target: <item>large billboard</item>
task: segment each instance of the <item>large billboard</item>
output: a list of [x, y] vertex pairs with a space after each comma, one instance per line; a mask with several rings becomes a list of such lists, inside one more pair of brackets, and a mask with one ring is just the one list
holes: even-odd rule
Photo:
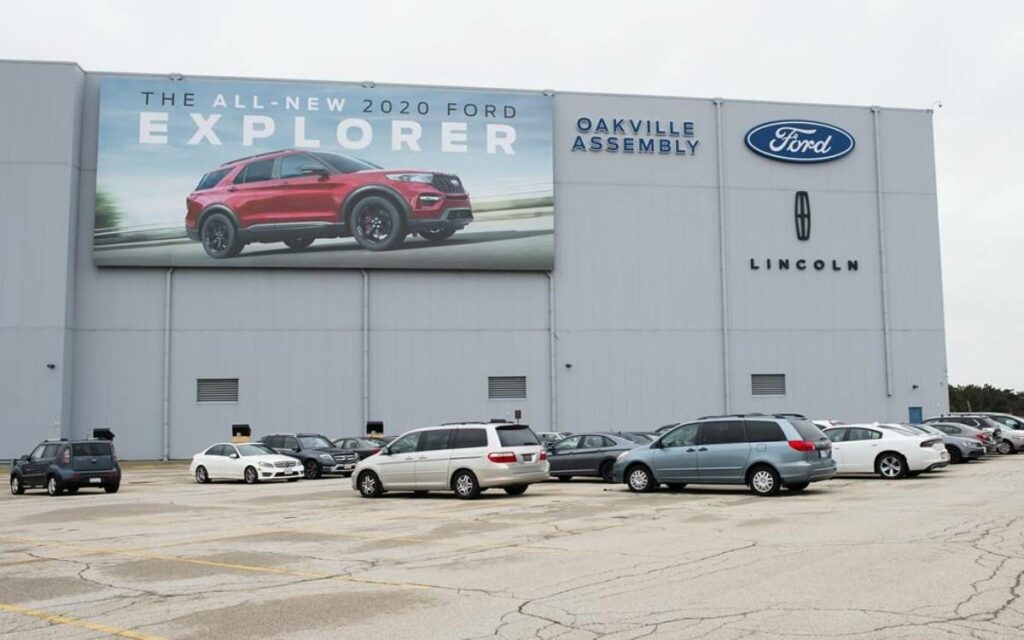
[[183, 80], [109, 76], [101, 84], [93, 257], [97, 266], [269, 267], [512, 270], [551, 270], [554, 263], [552, 98], [541, 93], [391, 86], [227, 80]]

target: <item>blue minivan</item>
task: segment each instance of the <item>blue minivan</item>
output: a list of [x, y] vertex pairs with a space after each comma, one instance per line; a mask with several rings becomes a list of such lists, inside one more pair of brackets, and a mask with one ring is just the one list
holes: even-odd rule
[[815, 424], [803, 417], [792, 414], [738, 414], [725, 416], [710, 416], [682, 424], [666, 432], [651, 444], [624, 452], [618, 456], [613, 469], [614, 482], [623, 482], [634, 492], [654, 491], [661, 483], [673, 489], [681, 489], [688, 484], [735, 484], [748, 486], [758, 496], [775, 495], [784, 487], [791, 491], [801, 491], [814, 482], [832, 478], [836, 473], [836, 464], [831, 455], [831, 441]]

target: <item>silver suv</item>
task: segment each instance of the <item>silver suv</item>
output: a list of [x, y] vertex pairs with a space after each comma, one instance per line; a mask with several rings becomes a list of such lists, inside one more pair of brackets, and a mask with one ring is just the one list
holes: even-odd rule
[[430, 491], [454, 491], [459, 498], [472, 499], [488, 488], [502, 488], [510, 495], [519, 495], [525, 492], [530, 484], [549, 479], [549, 465], [545, 449], [528, 426], [508, 423], [457, 423], [419, 429], [405, 433], [375, 454], [359, 462], [352, 476], [352, 487], [368, 498], [378, 497], [389, 491], [412, 491], [422, 493]]
[[707, 417], [680, 425], [668, 431], [653, 443], [624, 452], [617, 459], [613, 470], [614, 482], [625, 482], [633, 492], [653, 491], [660, 483], [679, 490], [689, 483], [747, 485], [755, 495], [768, 496], [777, 494], [783, 486], [792, 491], [801, 491], [814, 482], [832, 478], [838, 469], [831, 455], [831, 440], [814, 424], [805, 418], [789, 414], [782, 415], [746, 414]]

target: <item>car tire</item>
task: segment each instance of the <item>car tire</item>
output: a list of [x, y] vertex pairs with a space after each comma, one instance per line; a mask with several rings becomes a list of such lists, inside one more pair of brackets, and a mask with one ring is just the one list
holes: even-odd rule
[[997, 452], [1002, 455], [1008, 455], [1014, 453], [1014, 445], [1008, 440], [1003, 440], [998, 443], [997, 448]]
[[906, 478], [908, 469], [905, 458], [901, 455], [896, 453], [888, 452], [878, 456], [875, 463], [875, 470], [878, 475], [884, 479], [892, 480]]
[[407, 231], [401, 214], [393, 203], [384, 197], [376, 196], [369, 196], [357, 201], [348, 219], [353, 236], [362, 248], [372, 251], [383, 251], [393, 249], [401, 245], [407, 235]]
[[529, 485], [525, 484], [515, 485], [503, 488], [507, 494], [512, 496], [516, 496], [524, 494], [527, 490]]
[[77, 493], [80, 487], [78, 486], [65, 486], [64, 491], [69, 494], [73, 495]]
[[788, 491], [795, 492], [801, 492], [807, 488], [810, 483], [806, 482], [799, 483], [794, 483], [785, 485], [785, 487]]
[[686, 488], [686, 483], [667, 483], [667, 487], [672, 491], [680, 491]]
[[957, 447], [953, 446], [948, 446], [947, 450], [950, 456], [950, 464], [959, 464], [965, 462], [964, 458]]
[[572, 480], [573, 476], [568, 476], [562, 475], [560, 476], [556, 476], [560, 482], [568, 482]]
[[283, 241], [285, 245], [294, 250], [298, 250], [307, 248], [312, 245], [316, 238], [296, 238]]
[[16, 475], [12, 475], [10, 479], [10, 487], [12, 495], [23, 495], [25, 491], [24, 485], [20, 476]]
[[259, 482], [259, 476], [258, 472], [255, 467], [249, 466], [245, 468], [243, 474], [243, 478], [246, 484], [255, 484]]
[[304, 464], [304, 472], [305, 478], [310, 480], [319, 479], [322, 475], [322, 466], [314, 460], [307, 460]]
[[776, 496], [780, 491], [782, 486], [781, 478], [775, 469], [766, 465], [755, 466], [750, 472], [748, 479], [748, 485], [751, 491], [756, 495], [760, 497]]
[[377, 474], [372, 471], [365, 471], [359, 476], [357, 485], [361, 495], [365, 498], [380, 498], [383, 494], [383, 486]]
[[240, 239], [238, 230], [230, 216], [220, 212], [215, 212], [205, 218], [200, 229], [200, 240], [204, 249], [209, 256], [216, 259], [235, 257], [243, 250], [244, 244]]
[[194, 476], [197, 484], [207, 484], [211, 482], [207, 469], [201, 465], [196, 468]]
[[439, 227], [434, 229], [425, 229], [418, 231], [419, 235], [426, 240], [432, 242], [440, 242], [451, 238], [458, 229], [447, 227]]
[[120, 483], [117, 483], [104, 485], [104, 491], [109, 494], [117, 493], [119, 491]]
[[288, 483], [296, 482], [300, 479], [298, 478], [288, 478], [287, 481]]
[[907, 477], [914, 478], [919, 476], [924, 472], [919, 470], [920, 471], [908, 471], [907, 473]]
[[476, 499], [481, 493], [479, 482], [472, 472], [465, 470], [460, 470], [452, 476], [451, 486], [457, 497], [465, 500]]
[[599, 474], [602, 480], [607, 483], [613, 482], [613, 474], [614, 460], [606, 460], [599, 466]]
[[628, 468], [625, 473], [625, 481], [630, 491], [638, 493], [653, 492], [657, 486], [655, 479], [649, 468], [642, 464], [638, 464]]
[[46, 487], [48, 494], [52, 497], [60, 496], [64, 490], [63, 484], [59, 477], [55, 475], [51, 475], [47, 477]]

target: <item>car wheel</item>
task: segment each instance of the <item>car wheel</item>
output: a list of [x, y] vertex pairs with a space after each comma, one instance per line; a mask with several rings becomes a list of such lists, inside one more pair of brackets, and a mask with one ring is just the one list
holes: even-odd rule
[[754, 494], [762, 497], [773, 496], [778, 494], [781, 488], [781, 479], [778, 473], [774, 468], [767, 466], [760, 466], [752, 469], [749, 478], [748, 484], [751, 490]]
[[256, 484], [259, 480], [258, 472], [253, 466], [247, 466], [244, 471], [244, 480], [246, 484]]
[[906, 477], [908, 471], [906, 461], [901, 455], [894, 453], [884, 453], [876, 460], [875, 469], [877, 474], [885, 479], [901, 479]]
[[626, 478], [626, 484], [631, 491], [639, 493], [653, 491], [656, 487], [656, 483], [653, 476], [648, 468], [643, 465], [636, 465], [627, 469], [625, 476]]
[[200, 239], [204, 249], [209, 256], [216, 259], [227, 258], [237, 256], [242, 250], [245, 244], [240, 240], [238, 231], [232, 219], [226, 214], [217, 212], [210, 215], [204, 220], [200, 233]]
[[794, 483], [786, 485], [786, 489], [792, 492], [800, 492], [804, 490], [808, 487], [810, 483], [803, 482], [801, 483]]
[[958, 448], [954, 446], [948, 446], [947, 450], [950, 456], [950, 464], [958, 464], [964, 462], [964, 459]]
[[443, 226], [432, 229], [425, 229], [418, 231], [418, 234], [426, 240], [433, 242], [437, 242], [446, 240], [453, 236], [457, 229], [444, 226]]
[[77, 493], [80, 487], [76, 486], [65, 486], [65, 492], [72, 495]]
[[509, 495], [516, 496], [521, 495], [527, 491], [529, 485], [523, 484], [521, 485], [517, 485], [506, 487], [505, 486], [504, 491]]
[[465, 470], [463, 470], [456, 473], [452, 480], [452, 487], [456, 494], [461, 499], [475, 499], [480, 495], [481, 491], [479, 484], [474, 474]]
[[1012, 443], [1008, 440], [1004, 440], [998, 443], [997, 448], [998, 453], [1005, 455], [1010, 454], [1014, 452], [1014, 447]]
[[304, 472], [306, 479], [317, 479], [321, 477], [322, 473], [322, 468], [315, 460], [307, 460], [304, 464]]
[[686, 487], [686, 483], [667, 483], [668, 488], [673, 491], [681, 491]]
[[195, 475], [195, 479], [196, 483], [201, 484], [206, 484], [210, 482], [210, 478], [207, 470], [204, 466], [200, 466], [196, 468]]
[[358, 487], [361, 495], [366, 498], [379, 498], [383, 493], [383, 487], [377, 474], [371, 471], [365, 471], [359, 476]]
[[113, 484], [108, 484], [103, 487], [105, 492], [109, 494], [117, 493], [119, 490], [120, 483]]
[[12, 495], [20, 495], [24, 494], [25, 489], [20, 476], [16, 475], [12, 475], [10, 479], [10, 487]]
[[568, 482], [572, 480], [573, 476], [557, 476], [558, 480], [562, 482]]
[[62, 494], [64, 489], [61, 481], [56, 475], [50, 475], [47, 479], [47, 493], [51, 496], [58, 496]]
[[316, 238], [297, 238], [283, 241], [285, 245], [292, 249], [297, 250], [306, 248], [312, 245], [315, 239]]
[[608, 460], [601, 464], [599, 470], [599, 474], [602, 480], [609, 483], [613, 481], [613, 471], [614, 461]]
[[397, 208], [388, 200], [382, 197], [372, 196], [361, 199], [354, 207], [350, 217], [350, 226], [354, 237], [359, 245], [366, 249], [373, 251], [381, 251], [395, 248], [403, 242], [407, 233], [402, 217]]

